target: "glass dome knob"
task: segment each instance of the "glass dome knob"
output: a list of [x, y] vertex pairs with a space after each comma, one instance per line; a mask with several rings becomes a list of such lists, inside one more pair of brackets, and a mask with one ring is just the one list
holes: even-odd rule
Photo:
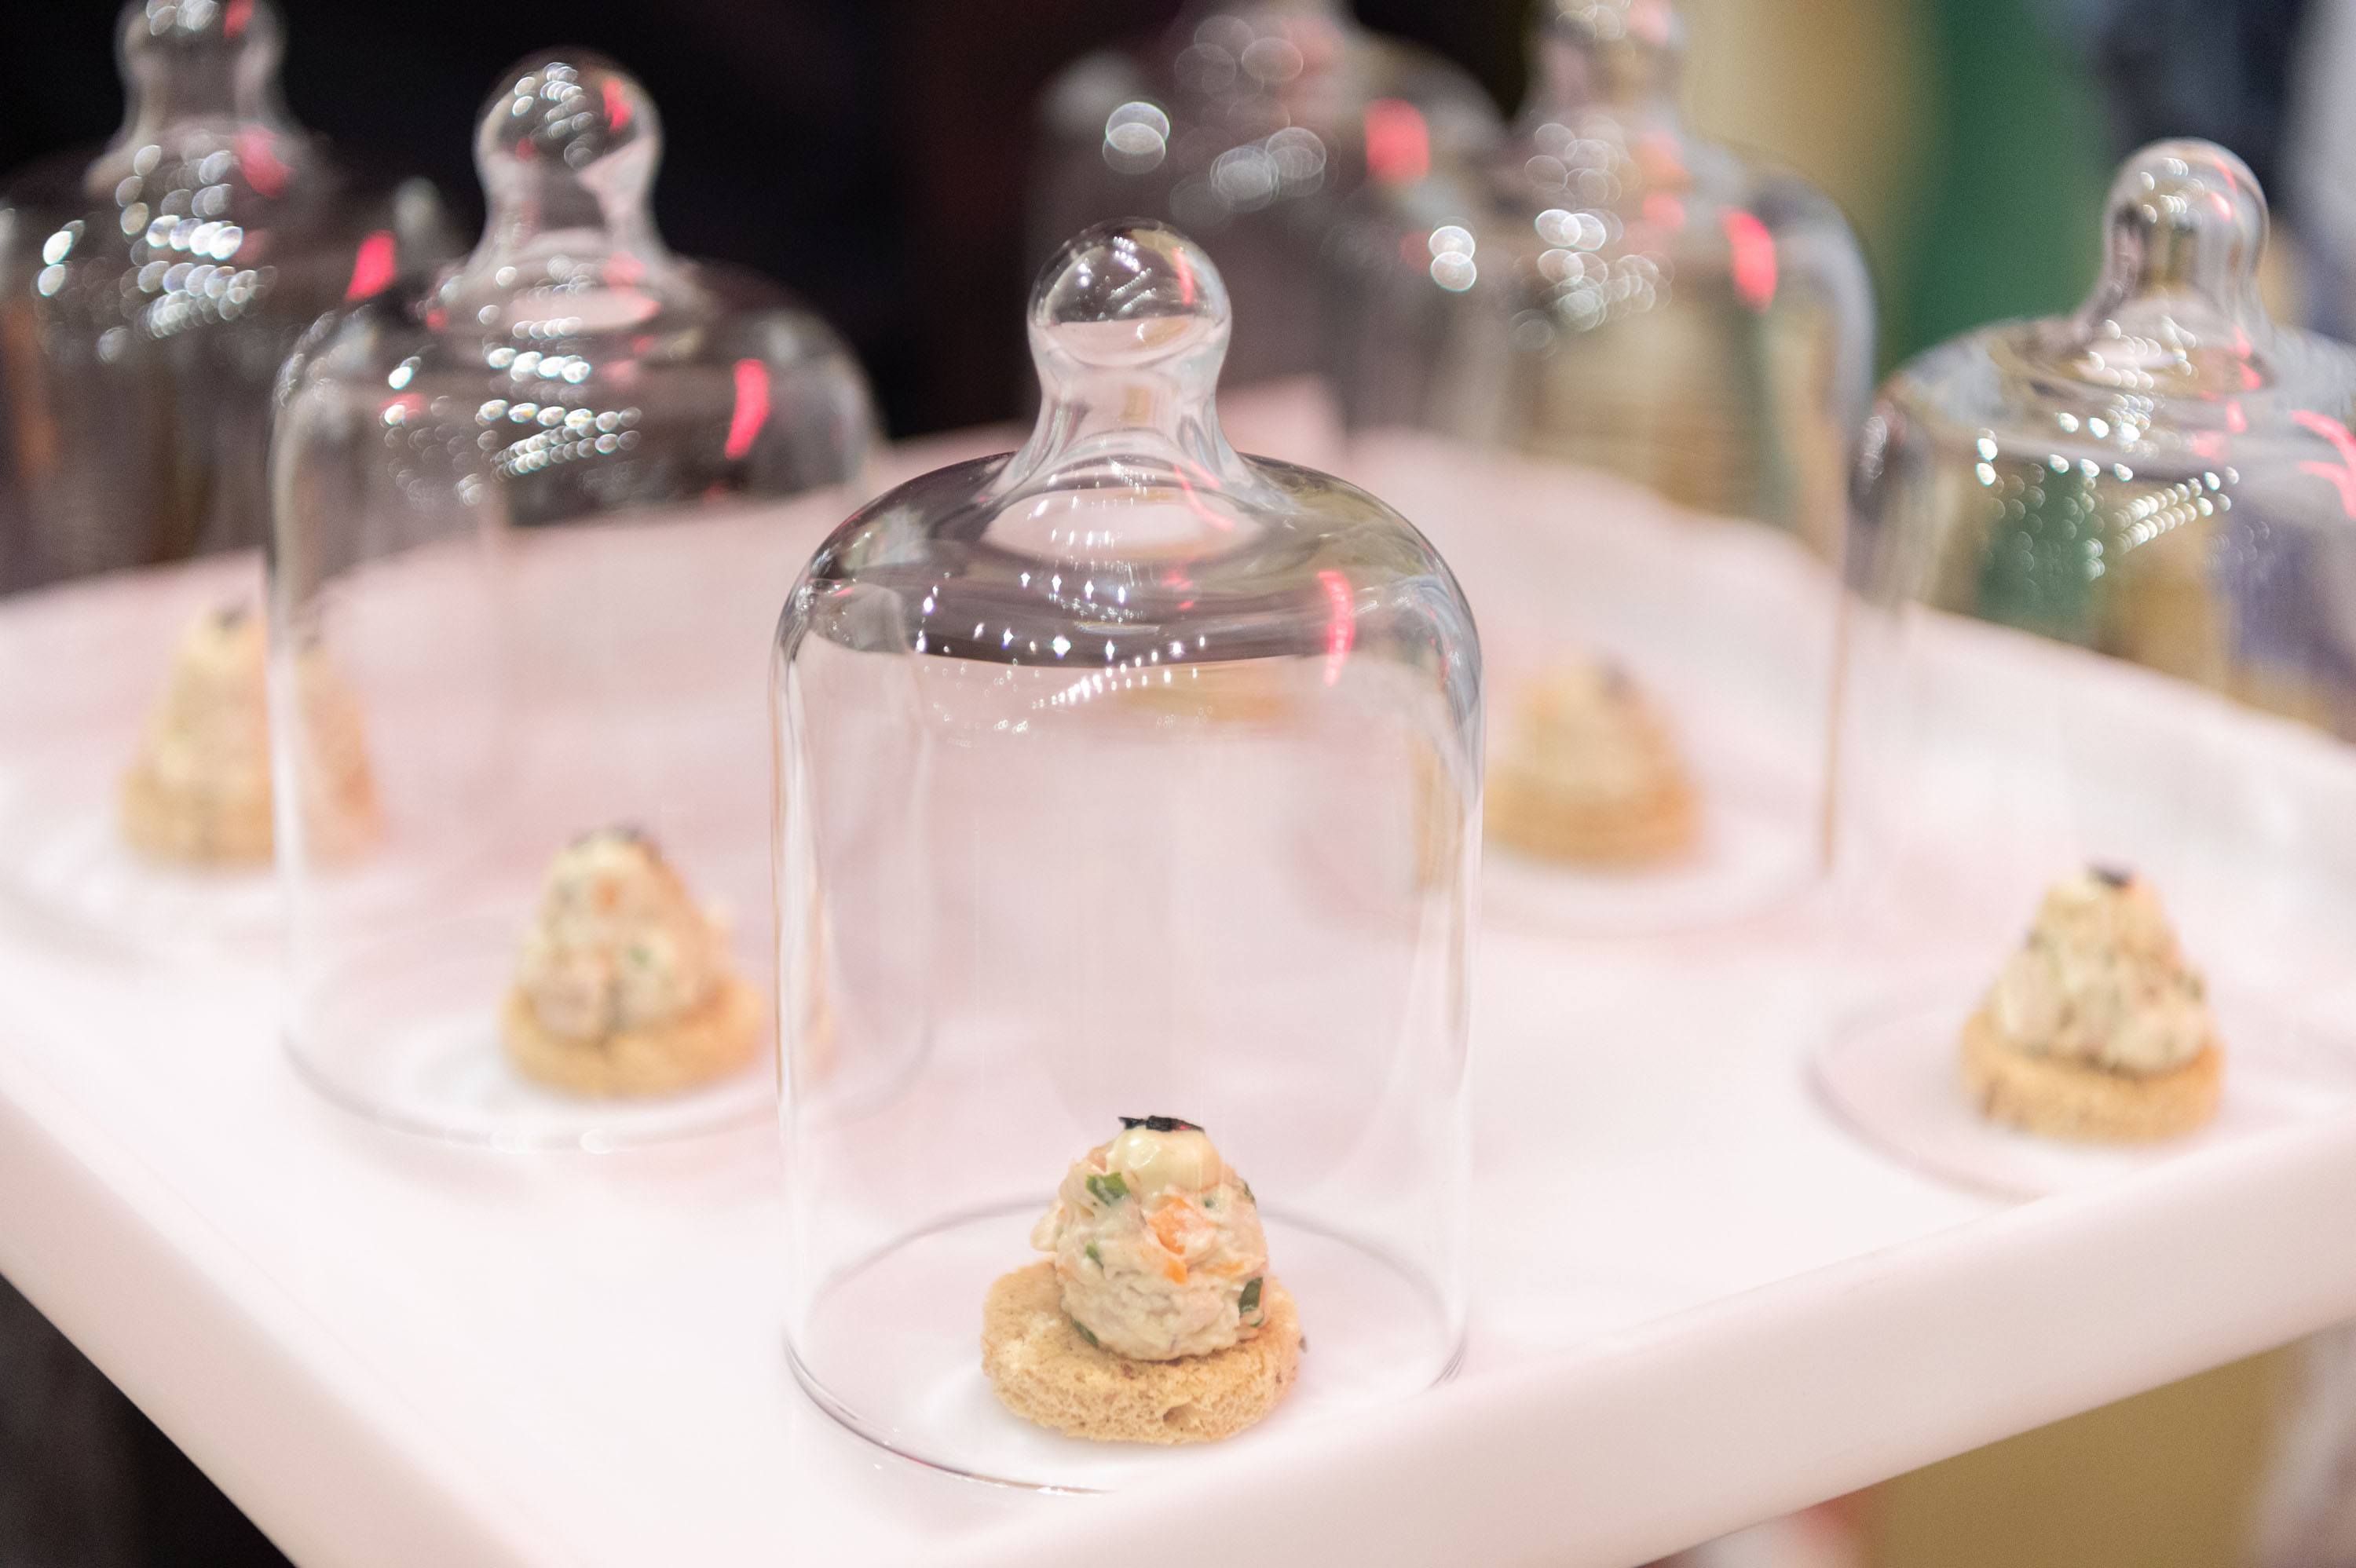
[[283, 46], [283, 32], [275, 7], [265, 0], [136, 0], [123, 12], [119, 46], [134, 122], [166, 120], [202, 114], [251, 117], [273, 85]]
[[516, 68], [486, 104], [477, 140], [477, 165], [492, 204], [509, 211], [526, 203], [537, 208], [541, 228], [602, 223], [606, 228], [639, 224], [661, 153], [661, 132], [653, 101], [635, 78], [610, 61], [584, 51], [534, 57]]
[[1134, 219], [1092, 227], [1066, 244], [1043, 272], [1032, 296], [1027, 326], [1043, 396], [1040, 417], [1026, 445], [1007, 466], [996, 486], [1001, 491], [1081, 483], [1075, 476], [1111, 457], [1133, 478], [1159, 466], [1180, 470], [1189, 486], [1240, 493], [1258, 490], [1258, 482], [1219, 432], [1214, 404], [1215, 388], [1230, 336], [1232, 317], [1227, 288], [1205, 251], [1175, 229], [1149, 220]]
[[[1201, 523], [1230, 533], [1254, 507], [1272, 503], [1263, 481], [1226, 442], [1217, 421], [1214, 395], [1232, 330], [1229, 294], [1218, 271], [1203, 249], [1173, 229], [1144, 219], [1092, 227], [1067, 243], [1043, 271], [1032, 294], [1027, 326], [1043, 397], [1038, 419], [1028, 439], [990, 485], [999, 502], [1060, 493], [1072, 504], [1098, 505], [1115, 491], [1166, 498], [1183, 494], [1190, 528]], [[1133, 517], [1129, 523], [1099, 521], [1095, 537], [1140, 543]]]
[[2104, 314], [2131, 300], [2171, 294], [2195, 294], [2229, 319], [2257, 316], [2256, 272], [2267, 229], [2266, 201], [2250, 168], [2229, 150], [2205, 141], [2178, 140], [2152, 144], [2126, 161], [2111, 189], [2106, 212], [2108, 255], [2093, 306]]
[[1229, 339], [1232, 315], [1226, 285], [1205, 252], [1175, 229], [1141, 220], [1097, 226], [1073, 240], [1041, 275], [1029, 311], [1029, 336], [1041, 379], [1049, 398], [1081, 389], [1098, 372], [1121, 384], [1136, 379], [1162, 379], [1177, 400], [1200, 403], [1211, 398]]
[[1538, 14], [1537, 68], [1545, 91], [1558, 101], [1628, 103], [1667, 95], [1674, 90], [1682, 64], [1685, 45], [1683, 26], [1668, 0], [1546, 0]]

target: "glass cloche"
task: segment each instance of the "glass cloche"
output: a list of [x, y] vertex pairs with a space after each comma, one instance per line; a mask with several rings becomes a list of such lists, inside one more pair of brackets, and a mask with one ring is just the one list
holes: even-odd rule
[[1141, 215], [1175, 223], [1201, 238], [1226, 276], [1238, 323], [1227, 384], [1310, 375], [1320, 368], [1321, 252], [1343, 200], [1374, 171], [1400, 177], [1494, 135], [1494, 111], [1478, 85], [1456, 67], [1416, 47], [1361, 29], [1339, 0], [1199, 0], [1154, 41], [1084, 57], [1063, 71], [1044, 96], [1030, 220], [1034, 259], [1044, 259], [1082, 226]]
[[1840, 850], [1856, 923], [1849, 945], [1874, 955], [1870, 980], [1815, 1063], [1828, 1097], [1858, 1127], [1932, 1170], [2004, 1191], [2044, 1191], [2199, 1142], [2346, 1104], [2352, 1083], [2346, 1041], [2299, 1000], [2339, 973], [2356, 922], [2356, 850], [2344, 829], [2356, 783], [2356, 357], [2341, 347], [2269, 322], [2254, 286], [2267, 209], [2247, 166], [2214, 144], [2169, 141], [2129, 157], [2108, 198], [2106, 265], [2093, 294], [2074, 315], [1987, 327], [1918, 357], [1889, 380], [1866, 431], [1849, 572]]
[[669, 253], [646, 209], [662, 140], [653, 103], [633, 78], [596, 57], [567, 52], [524, 62], [488, 100], [476, 147], [490, 213], [474, 253], [428, 283], [378, 297], [321, 323], [288, 369], [274, 451], [270, 655], [282, 870], [289, 895], [291, 1049], [312, 1082], [380, 1121], [461, 1138], [600, 1147], [758, 1113], [770, 1093], [755, 1050], [766, 1035], [768, 910], [763, 659], [776, 606], [813, 540], [855, 501], [873, 425], [862, 377], [831, 331], [766, 283]]
[[[1088, 1488], [1119, 1485], [1161, 1452], [1047, 1429], [1170, 1444], [1219, 1435], [1244, 1392], [1284, 1395], [1270, 1419], [1305, 1422], [1425, 1386], [1452, 1364], [1463, 1324], [1467, 928], [1478, 859], [1480, 678], [1475, 630], [1445, 564], [1396, 512], [1341, 480], [1231, 450], [1211, 402], [1231, 323], [1225, 283], [1205, 251], [1166, 227], [1094, 228], [1048, 264], [1028, 312], [1044, 407], [1020, 452], [932, 472], [860, 510], [819, 548], [786, 606], [775, 676], [790, 1348], [798, 1377], [829, 1412], [875, 1441], [953, 1471], [1024, 1484]], [[1129, 1304], [1076, 1303], [1077, 1270]]]
[[277, 95], [282, 28], [271, 0], [135, 0], [122, 14], [119, 51], [128, 109], [123, 128], [102, 152], [55, 158], [10, 182], [0, 206], [0, 590], [261, 542], [266, 528], [264, 456], [273, 377], [299, 333], [326, 309], [381, 286], [403, 268], [446, 255], [439, 202], [422, 182], [385, 190], [355, 178], [327, 146], [289, 120]]
[[1687, 131], [1674, 97], [1683, 37], [1665, 0], [1547, 0], [1533, 33], [1533, 89], [1510, 139], [1484, 161], [1405, 181], [1376, 176], [1336, 236], [1330, 345], [1355, 475], [1408, 503], [1439, 532], [1481, 613], [1498, 699], [1491, 754], [1492, 905], [1503, 915], [1590, 930], [1677, 927], [1750, 913], [1804, 889], [1823, 875], [1824, 745], [1834, 623], [1833, 554], [1844, 528], [1846, 464], [1870, 383], [1870, 294], [1857, 245], [1834, 205], [1798, 178], [1764, 169]]
[[47, 925], [109, 944], [207, 948], [265, 938], [276, 926], [261, 649], [259, 544], [267, 527], [265, 457], [273, 379], [303, 329], [325, 309], [448, 253], [438, 198], [420, 181], [392, 189], [355, 177], [328, 147], [288, 121], [276, 98], [280, 26], [271, 5], [149, 0], [123, 11], [119, 37], [129, 114], [109, 145], [59, 156], [11, 178], [0, 198], [0, 593], [103, 572], [104, 579], [50, 592], [36, 618], [59, 617], [47, 656], [0, 667], [0, 894]]

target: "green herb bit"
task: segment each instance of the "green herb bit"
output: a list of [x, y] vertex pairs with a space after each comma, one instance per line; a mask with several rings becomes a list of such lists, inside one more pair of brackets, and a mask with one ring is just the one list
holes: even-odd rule
[[652, 963], [652, 951], [643, 944], [637, 944], [630, 946], [626, 952], [631, 963], [642, 967], [648, 965]]
[[1098, 1202], [1108, 1207], [1128, 1196], [1128, 1190], [1125, 1180], [1119, 1173], [1113, 1172], [1101, 1175], [1091, 1175], [1086, 1179], [1086, 1188]]
[[1102, 1349], [1100, 1342], [1089, 1328], [1075, 1317], [1067, 1317], [1076, 1333], [1092, 1348]]
[[1203, 1206], [1206, 1211], [1216, 1208], [1216, 1198], [1215, 1193], [1205, 1195]]
[[1098, 1244], [1092, 1242], [1085, 1246], [1085, 1254], [1087, 1259], [1098, 1265], [1101, 1269], [1103, 1265]]
[[1248, 1314], [1257, 1310], [1260, 1301], [1263, 1281], [1261, 1277], [1255, 1276], [1244, 1286], [1238, 1301], [1239, 1314]]
[[1237, 1185], [1246, 1200], [1253, 1203], [1257, 1208], [1257, 1200], [1248, 1182], [1238, 1177]]

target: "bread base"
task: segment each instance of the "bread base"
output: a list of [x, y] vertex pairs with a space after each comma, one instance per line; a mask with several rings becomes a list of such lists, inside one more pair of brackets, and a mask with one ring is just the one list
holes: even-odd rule
[[124, 839], [142, 855], [157, 861], [201, 866], [241, 866], [268, 864], [273, 849], [272, 804], [268, 794], [235, 800], [200, 797], [166, 788], [147, 767], [134, 765], [123, 778], [119, 799], [119, 819]]
[[521, 989], [511, 989], [502, 1010], [501, 1033], [509, 1058], [530, 1078], [582, 1094], [605, 1097], [654, 1095], [680, 1091], [729, 1074], [752, 1059], [759, 1044], [763, 1008], [758, 993], [740, 977], [729, 976], [711, 1000], [692, 1013], [662, 1028], [626, 1030], [590, 1040], [547, 1031]]
[[2051, 1137], [2104, 1142], [2147, 1142], [2179, 1136], [2199, 1128], [2215, 1114], [2221, 1096], [2223, 1051], [2213, 1042], [2179, 1067], [2149, 1077], [2116, 1072], [2081, 1062], [2031, 1055], [2008, 1045], [1984, 1010], [1975, 1013], [1962, 1030], [1963, 1081], [1975, 1104], [1991, 1120]]
[[1294, 1302], [1271, 1277], [1262, 1286], [1265, 1323], [1255, 1338], [1216, 1352], [1167, 1361], [1135, 1361], [1084, 1341], [1061, 1307], [1061, 1295], [1052, 1262], [1042, 1261], [1002, 1276], [990, 1288], [984, 1305], [981, 1364], [1000, 1399], [1014, 1414], [1070, 1435], [1097, 1441], [1176, 1445], [1217, 1441], [1252, 1426], [1275, 1408], [1296, 1378], [1302, 1338]]
[[[269, 793], [230, 800], [167, 788], [146, 765], [135, 765], [123, 775], [118, 799], [118, 818], [124, 840], [140, 854], [157, 862], [216, 868], [262, 866], [273, 860], [274, 843], [273, 803]], [[364, 771], [346, 780], [332, 803], [313, 812], [311, 848], [319, 859], [329, 862], [350, 859], [374, 841], [379, 830], [378, 808], [372, 778]]]
[[1693, 792], [1682, 778], [1669, 778], [1651, 793], [1623, 802], [1602, 804], [1569, 796], [1511, 768], [1492, 769], [1485, 811], [1485, 834], [1501, 846], [1544, 859], [1604, 866], [1633, 867], [1671, 859], [1689, 850], [1697, 837], [1697, 815]]

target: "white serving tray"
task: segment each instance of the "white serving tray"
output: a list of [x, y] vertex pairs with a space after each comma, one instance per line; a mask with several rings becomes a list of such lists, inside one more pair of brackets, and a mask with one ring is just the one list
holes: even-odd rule
[[[444, 1146], [363, 1125], [304, 1089], [277, 1047], [272, 965], [252, 944], [127, 955], [14, 903], [0, 905], [0, 1267], [298, 1561], [313, 1568], [645, 1563], [1096, 1563], [1116, 1540], [1124, 1564], [1305, 1562], [1627, 1564], [2356, 1316], [2356, 1116], [2340, 1113], [2263, 1129], [2038, 1201], [2010, 1204], [1919, 1175], [1848, 1134], [1812, 1093], [1803, 1066], [1830, 1008], [1872, 973], [1874, 954], [1840, 952], [1821, 908], [1698, 934], [1576, 940], [1534, 924], [1493, 925], [1479, 961], [1474, 1111], [1479, 1183], [1471, 1349], [1457, 1381], [1349, 1428], [1264, 1434], [1108, 1499], [1039, 1496], [956, 1480], [896, 1459], [835, 1427], [793, 1384], [781, 1356], [776, 1148], [766, 1128], [619, 1155], [513, 1155]], [[0, 659], [32, 657], [119, 596], [176, 592], [171, 578], [140, 577], [0, 604]]]

